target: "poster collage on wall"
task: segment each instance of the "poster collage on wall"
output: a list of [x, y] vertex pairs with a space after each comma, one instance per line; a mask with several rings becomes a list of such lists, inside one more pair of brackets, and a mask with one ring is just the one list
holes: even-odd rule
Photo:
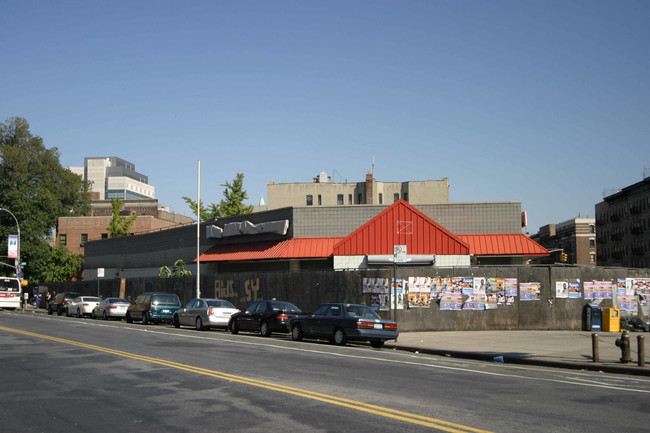
[[[537, 282], [518, 283], [517, 278], [467, 277], [410, 277], [406, 278], [363, 278], [363, 293], [370, 294], [371, 307], [376, 310], [426, 308], [430, 308], [432, 303], [439, 302], [441, 310], [489, 310], [504, 306], [513, 306], [518, 295], [520, 301], [540, 301], [541, 284]], [[638, 304], [645, 306], [650, 298], [650, 278], [619, 278], [615, 281], [586, 281], [581, 284], [580, 280], [556, 282], [555, 298], [595, 300], [613, 299], [620, 310], [638, 313]]]
[[[429, 308], [432, 302], [439, 301], [441, 310], [478, 310], [495, 309], [499, 306], [514, 306], [518, 289], [517, 278], [461, 277], [410, 277], [406, 279], [397, 278], [395, 285], [392, 278], [363, 278], [363, 293], [369, 293], [371, 306], [378, 310], [391, 310], [390, 302], [395, 303], [392, 307], [398, 309], [411, 308]], [[532, 300], [539, 299], [540, 283], [526, 283], [526, 296], [520, 300]]]

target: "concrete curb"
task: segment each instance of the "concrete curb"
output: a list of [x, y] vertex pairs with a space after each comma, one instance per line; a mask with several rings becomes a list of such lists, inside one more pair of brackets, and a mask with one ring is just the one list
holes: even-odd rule
[[440, 356], [463, 359], [471, 359], [490, 362], [495, 362], [495, 357], [503, 357], [503, 363], [529, 365], [578, 370], [584, 370], [605, 372], [609, 373], [650, 376], [650, 369], [647, 367], [639, 367], [635, 364], [631, 363], [626, 365], [617, 365], [597, 363], [556, 361], [534, 358], [524, 358], [508, 356], [497, 352], [474, 352], [454, 351], [423, 348], [393, 344], [386, 344], [385, 347], [415, 353], [421, 353]]

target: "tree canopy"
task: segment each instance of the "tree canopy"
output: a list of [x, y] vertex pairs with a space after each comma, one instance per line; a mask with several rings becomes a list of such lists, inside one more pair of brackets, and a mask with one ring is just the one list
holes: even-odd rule
[[[235, 178], [232, 183], [228, 182], [220, 185], [225, 187], [223, 194], [224, 198], [217, 204], [212, 203], [206, 208], [201, 201], [200, 212], [201, 221], [213, 221], [220, 217], [225, 217], [251, 213], [254, 207], [245, 204], [243, 202], [248, 199], [247, 193], [243, 188], [243, 183], [244, 175], [241, 173], [237, 173]], [[192, 210], [194, 215], [196, 215], [197, 205], [196, 201], [188, 197], [182, 197], [188, 204]]]
[[[21, 261], [27, 262], [25, 269], [25, 278], [32, 282], [50, 281], [45, 271], [56, 255], [50, 244], [60, 216], [79, 216], [88, 214], [90, 210], [89, 184], [80, 177], [61, 165], [59, 159], [60, 155], [57, 147], [46, 148], [41, 138], [32, 134], [28, 122], [24, 118], [13, 117], [0, 124], [0, 207], [9, 210], [17, 219], [21, 231], [20, 248]], [[0, 248], [6, 248], [7, 235], [16, 233], [15, 220], [5, 212], [0, 212]], [[14, 270], [3, 266], [0, 273], [10, 275]]]
[[111, 200], [112, 208], [112, 219], [107, 228], [108, 233], [110, 237], [120, 237], [128, 235], [131, 227], [137, 217], [137, 213], [127, 217], [120, 214], [122, 203], [119, 198], [114, 198]]

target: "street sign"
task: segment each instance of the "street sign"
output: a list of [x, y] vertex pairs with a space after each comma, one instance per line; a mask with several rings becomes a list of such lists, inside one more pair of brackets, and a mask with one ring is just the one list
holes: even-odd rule
[[104, 268], [98, 268], [97, 271], [97, 277], [100, 278], [104, 277]]
[[403, 263], [407, 262], [407, 246], [405, 245], [394, 245], [394, 262], [397, 263]]

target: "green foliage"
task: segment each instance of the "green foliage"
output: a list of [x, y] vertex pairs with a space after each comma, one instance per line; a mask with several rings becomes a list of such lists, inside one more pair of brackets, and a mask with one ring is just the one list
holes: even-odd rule
[[[40, 267], [50, 261], [48, 256], [54, 252], [49, 246], [56, 228], [59, 217], [87, 215], [90, 211], [90, 203], [89, 184], [60, 164], [58, 148], [45, 148], [42, 138], [31, 134], [27, 120], [16, 116], [0, 124], [0, 206], [12, 212], [18, 221], [21, 233], [20, 248], [21, 261], [26, 261], [25, 276], [31, 283], [41, 283], [44, 273]], [[5, 212], [0, 212], [0, 249], [6, 250], [7, 234], [16, 234], [15, 220]]]
[[171, 270], [166, 266], [162, 266], [159, 271], [158, 277], [161, 278], [169, 278], [173, 276]]
[[122, 201], [118, 198], [111, 199], [112, 207], [112, 219], [107, 228], [110, 238], [127, 236], [132, 225], [135, 221], [137, 217], [137, 213], [129, 216], [120, 215], [120, 211], [122, 206]]
[[58, 245], [51, 249], [50, 253], [40, 269], [40, 273], [37, 277], [40, 281], [51, 282], [59, 282], [68, 281], [73, 278], [81, 275], [83, 264], [83, 257], [77, 254], [73, 254], [68, 251], [66, 247]]
[[173, 275], [175, 277], [183, 277], [190, 276], [192, 275], [190, 271], [185, 269], [185, 263], [182, 259], [178, 259], [174, 264], [174, 268]]
[[[243, 181], [244, 175], [241, 173], [237, 173], [235, 178], [232, 183], [227, 182], [221, 186], [225, 187], [223, 194], [224, 197], [217, 206], [217, 204], [212, 203], [206, 208], [201, 202], [200, 211], [201, 221], [213, 221], [221, 217], [225, 217], [251, 213], [254, 207], [248, 205], [244, 205], [243, 202], [248, 199], [247, 193], [243, 188]], [[196, 216], [197, 202], [188, 197], [182, 197], [190, 207]]]

